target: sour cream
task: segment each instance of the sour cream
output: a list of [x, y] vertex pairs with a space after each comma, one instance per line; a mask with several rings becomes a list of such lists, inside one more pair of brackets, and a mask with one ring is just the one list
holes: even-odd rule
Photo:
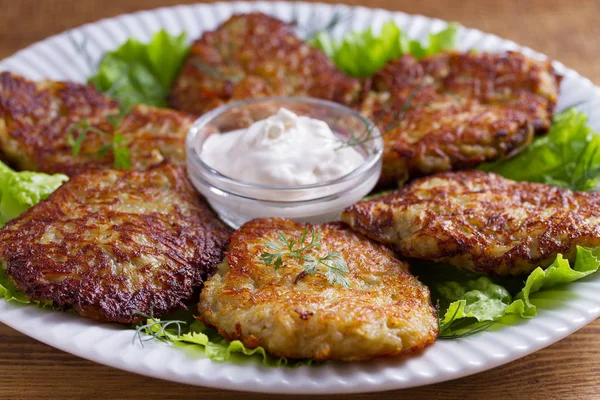
[[200, 157], [207, 165], [225, 176], [247, 183], [277, 186], [291, 186], [315, 184], [330, 181], [348, 174], [365, 162], [364, 157], [352, 147], [340, 147], [340, 141], [326, 122], [304, 116], [299, 116], [285, 108], [280, 108], [278, 112], [266, 119], [255, 122], [246, 129], [238, 130], [222, 134], [214, 134], [207, 138], [203, 145]]

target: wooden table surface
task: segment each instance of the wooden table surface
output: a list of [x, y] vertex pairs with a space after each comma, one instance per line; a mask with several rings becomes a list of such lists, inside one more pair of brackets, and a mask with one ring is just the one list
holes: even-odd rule
[[[600, 11], [600, 0], [582, 0], [570, 3], [560, 0], [462, 0], [450, 1], [428, 0], [345, 0], [349, 4], [360, 4], [425, 15], [454, 21], [502, 36], [547, 54], [588, 77], [596, 83], [600, 83], [600, 24], [596, 21]], [[139, 376], [96, 364], [49, 347], [0, 324], [0, 399], [100, 398], [115, 399], [143, 398], [148, 399], [214, 399], [232, 399], [240, 397], [238, 393], [182, 385]], [[331, 396], [327, 398], [442, 399], [600, 399], [600, 319], [569, 337], [545, 349], [509, 364], [471, 377], [415, 389], [353, 396]], [[128, 12], [190, 1], [132, 0], [0, 0], [0, 59], [45, 37], [87, 22]], [[257, 399], [282, 397], [256, 394], [244, 394], [244, 398]]]

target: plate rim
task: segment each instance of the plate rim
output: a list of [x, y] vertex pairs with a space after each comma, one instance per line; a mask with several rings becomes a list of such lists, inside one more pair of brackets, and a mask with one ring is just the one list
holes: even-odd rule
[[[123, 329], [112, 324], [100, 324], [71, 315], [44, 311], [32, 306], [10, 303], [2, 301], [0, 307], [0, 321], [22, 333], [46, 344], [85, 359], [126, 371], [165, 380], [220, 389], [266, 393], [313, 394], [339, 394], [372, 392], [414, 387], [456, 379], [491, 369], [523, 357], [560, 340], [591, 322], [600, 315], [600, 306], [595, 302], [595, 308], [582, 309], [577, 323], [567, 328], [561, 327], [556, 329], [551, 337], [537, 335], [536, 344], [509, 356], [498, 357], [481, 365], [449, 372], [438, 379], [424, 376], [425, 383], [403, 385], [406, 381], [390, 378], [378, 384], [363, 379], [364, 386], [359, 387], [351, 383], [338, 380], [333, 391], [328, 386], [310, 384], [292, 385], [288, 383], [272, 385], [260, 379], [246, 380], [240, 384], [234, 379], [211, 380], [209, 376], [192, 383], [187, 377], [191, 375], [176, 374], [165, 377], [163, 370], [149, 369], [146, 363], [133, 364], [120, 362], [113, 362], [90, 352], [88, 348], [74, 346], [68, 341], [57, 341], [55, 336], [48, 337], [46, 330], [35, 329], [31, 324], [11, 320], [9, 316], [21, 313], [26, 315], [40, 313], [42, 321], [51, 322], [58, 319], [59, 326], [72, 318], [78, 325], [83, 325], [92, 329], [100, 327], [102, 331], [106, 328], [116, 331], [122, 336], [125, 331], [131, 337], [134, 332], [130, 329]], [[256, 2], [237, 1], [233, 2], [201, 3], [160, 7], [123, 14], [83, 24], [66, 31], [49, 36], [22, 49], [0, 61], [0, 71], [7, 61], [21, 57], [26, 54], [63, 38], [70, 32], [79, 32], [92, 27], [117, 21], [123, 24], [126, 18], [141, 19], [142, 15], [170, 12], [174, 8], [189, 9], [200, 7], [214, 9], [222, 7], [238, 10], [242, 7], [257, 8], [261, 5], [269, 9], [301, 7], [321, 7], [331, 9], [339, 8], [353, 10], [357, 13], [383, 13], [389, 17], [396, 16], [411, 20], [421, 20], [430, 25], [449, 23], [440, 19], [420, 15], [369, 7], [322, 3], [290, 2], [281, 1], [273, 2], [262, 1]], [[590, 80], [558, 61], [552, 60], [553, 65], [559, 73], [586, 87], [594, 101], [600, 100], [600, 88]], [[465, 34], [491, 38], [505, 46], [511, 46], [529, 56], [547, 59], [546, 55], [493, 34], [461, 25], [461, 31]], [[153, 343], [148, 346], [153, 353], [163, 343]], [[214, 369], [224, 365], [205, 359]], [[310, 369], [319, 369], [323, 367], [301, 367], [295, 370]], [[402, 364], [410, 364], [410, 360], [401, 360]], [[257, 366], [259, 372], [266, 367]], [[491, 332], [485, 332], [479, 335], [486, 336]], [[600, 279], [595, 286], [600, 288]], [[455, 342], [464, 341], [470, 339], [460, 339]], [[588, 280], [577, 285], [585, 284]]]

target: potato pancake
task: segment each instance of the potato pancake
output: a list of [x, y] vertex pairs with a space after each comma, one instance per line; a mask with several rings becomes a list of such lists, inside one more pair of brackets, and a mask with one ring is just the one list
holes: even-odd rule
[[182, 307], [222, 258], [224, 247], [229, 237], [229, 231], [197, 194], [188, 180], [183, 167], [164, 164], [143, 172], [114, 170], [106, 170], [79, 174], [63, 185], [46, 200], [38, 204], [0, 230], [0, 266], [19, 290], [24, 292], [33, 300], [50, 301], [56, 306], [72, 309], [81, 315], [99, 321], [133, 323], [143, 320], [138, 311], [158, 317], [168, 312]]
[[546, 267], [552, 263], [558, 252], [573, 261], [577, 246], [600, 247], [600, 197], [597, 193], [575, 192], [562, 188], [527, 182], [517, 182], [503, 178], [495, 174], [477, 171], [443, 173], [419, 179], [391, 194], [349, 207], [342, 215], [342, 220], [358, 231], [384, 244], [391, 245], [403, 256], [449, 264], [458, 268], [498, 275], [514, 275], [532, 272], [537, 266]]
[[[204, 322], [217, 328], [222, 335], [229, 339], [239, 339], [249, 348], [263, 346], [272, 356], [298, 359], [339, 360], [363, 360], [381, 356], [391, 356], [419, 350], [433, 343], [438, 333], [436, 313], [431, 303], [429, 289], [409, 273], [407, 264], [396, 259], [392, 251], [353, 231], [341, 223], [330, 223], [323, 226], [302, 224], [283, 219], [251, 220], [234, 233], [226, 252], [226, 258], [219, 266], [216, 274], [207, 282], [201, 294], [198, 308]], [[304, 231], [309, 233], [303, 244], [308, 245], [313, 232], [321, 235], [320, 246], [314, 246], [300, 255], [322, 257], [331, 252], [338, 252], [347, 264], [349, 272], [345, 275], [350, 287], [328, 282], [323, 266], [315, 274], [303, 275], [305, 261], [284, 255], [279, 269], [261, 262], [261, 253], [273, 251], [272, 242], [281, 241], [280, 234], [300, 242]]]
[[469, 169], [483, 162], [515, 155], [530, 143], [535, 134], [547, 132], [559, 92], [560, 79], [549, 61], [535, 61], [516, 51], [497, 54], [466, 52], [450, 52], [431, 56], [419, 61], [408, 55], [392, 61], [370, 79], [356, 79], [345, 76], [320, 50], [311, 47], [295, 36], [290, 25], [267, 15], [256, 13], [233, 16], [216, 30], [205, 34], [195, 42], [171, 93], [171, 104], [174, 108], [197, 114], [202, 114], [229, 101], [268, 96], [310, 96], [334, 101], [359, 109], [362, 114], [375, 122], [384, 134], [385, 147], [383, 171], [379, 186], [388, 186], [420, 176], [457, 169]]
[[252, 13], [241, 15], [234, 15], [214, 31], [206, 33], [194, 43], [180, 73], [173, 86], [169, 102], [173, 108], [198, 115], [202, 114], [229, 101], [271, 96], [299, 96], [320, 98], [350, 105], [357, 104], [362, 88], [361, 81], [347, 76], [336, 68], [332, 61], [321, 51], [308, 45], [294, 34], [292, 25], [261, 13]]
[[451, 52], [439, 54], [417, 61], [410, 55], [391, 62], [373, 77], [371, 90], [365, 98], [360, 109], [361, 113], [377, 124], [384, 137], [385, 147], [381, 185], [401, 184], [414, 177], [452, 170], [472, 168], [480, 163], [500, 158], [509, 158], [530, 144], [535, 134], [544, 133], [549, 129], [559, 90], [560, 77], [555, 73], [549, 61], [535, 61], [519, 53], [509, 52], [500, 54]]
[[[165, 160], [180, 164], [185, 164], [185, 136], [194, 119], [187, 115], [171, 110], [139, 105], [123, 116], [119, 118], [119, 104], [90, 86], [76, 83], [47, 81], [34, 82], [15, 74], [4, 72], [0, 74], [0, 151], [9, 163], [18, 169], [54, 173], [63, 173], [71, 176], [84, 171], [104, 169], [113, 167], [114, 161], [113, 152], [109, 148], [113, 143], [115, 132], [123, 137], [120, 146], [129, 150], [131, 167], [136, 170], [144, 170]], [[78, 154], [74, 156], [73, 147], [68, 141], [69, 134], [75, 139], [86, 131]], [[83, 129], [87, 123], [92, 129]]]

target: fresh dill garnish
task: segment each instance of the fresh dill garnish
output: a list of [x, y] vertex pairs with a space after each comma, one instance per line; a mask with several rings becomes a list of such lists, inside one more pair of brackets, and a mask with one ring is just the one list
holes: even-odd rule
[[[106, 135], [106, 133], [90, 125], [88, 120], [82, 120], [71, 126], [68, 132], [67, 139], [67, 143], [72, 149], [72, 156], [77, 157], [81, 150], [82, 145], [85, 140], [87, 136], [88, 132], [92, 132], [102, 136]], [[77, 136], [73, 135], [78, 132]]]
[[283, 266], [284, 258], [291, 258], [299, 261], [303, 263], [304, 270], [295, 278], [294, 283], [297, 283], [306, 276], [317, 273], [322, 267], [325, 268], [325, 274], [330, 284], [338, 284], [348, 288], [351, 286], [345, 276], [349, 272], [348, 267], [342, 255], [338, 252], [329, 252], [324, 256], [315, 256], [310, 253], [321, 249], [321, 234], [313, 229], [310, 233], [310, 238], [305, 245], [310, 232], [306, 228], [297, 242], [295, 238], [289, 238], [282, 232], [277, 232], [277, 240], [270, 240], [266, 242], [266, 246], [270, 251], [263, 252], [260, 256], [261, 262], [267, 266], [273, 266], [276, 270]]
[[70, 127], [66, 140], [68, 145], [72, 148], [72, 154], [75, 158], [80, 154], [82, 146], [90, 132], [105, 139], [109, 139], [110, 143], [103, 145], [96, 153], [99, 157], [103, 157], [112, 152], [114, 161], [113, 164], [116, 169], [131, 169], [131, 156], [130, 151], [124, 141], [124, 135], [118, 130], [119, 126], [123, 120], [131, 111], [132, 106], [126, 105], [122, 105], [119, 109], [118, 115], [108, 115], [107, 120], [112, 127], [112, 134], [91, 125], [88, 119], [84, 119], [76, 123]]
[[[149, 315], [137, 310], [132, 311], [136, 314], [145, 318], [146, 322], [147, 323], [136, 326], [136, 332], [133, 338], [133, 343], [138, 340], [143, 348], [145, 342], [153, 340], [158, 340], [162, 342], [171, 342], [170, 334], [176, 335], [166, 330], [171, 327], [177, 327], [177, 338], [181, 337], [182, 331], [182, 325], [187, 325], [187, 322], [182, 320], [167, 320], [163, 321], [154, 318], [152, 308]], [[147, 338], [143, 338], [144, 334], [148, 336]]]
[[438, 339], [445, 340], [465, 338], [486, 330], [493, 326], [497, 321], [493, 320], [489, 321], [484, 321], [477, 323], [473, 323], [474, 318], [461, 318], [457, 319], [459, 308], [455, 309], [454, 313], [448, 322], [444, 322], [445, 317], [441, 313], [440, 304], [439, 306], [439, 300], [436, 305], [436, 311], [439, 330]]

